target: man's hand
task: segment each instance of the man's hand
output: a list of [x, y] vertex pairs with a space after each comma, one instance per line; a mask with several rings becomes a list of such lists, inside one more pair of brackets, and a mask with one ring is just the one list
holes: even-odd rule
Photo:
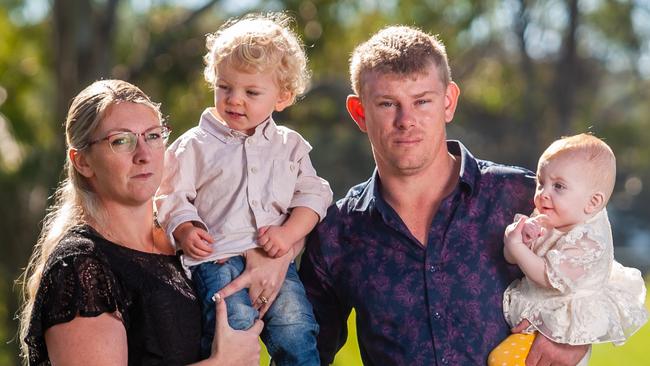
[[292, 247], [296, 240], [286, 227], [280, 226], [266, 226], [259, 229], [258, 244], [262, 247], [269, 257], [274, 258], [278, 258], [284, 256]]
[[548, 365], [559, 366], [575, 366], [584, 356], [591, 345], [573, 345], [556, 343], [550, 340], [541, 334], [538, 334], [534, 341], [526, 360], [526, 366], [544, 366]]
[[212, 253], [212, 249], [209, 244], [214, 242], [214, 239], [203, 229], [195, 226], [190, 222], [185, 222], [176, 228], [173, 233], [174, 238], [179, 242], [184, 254], [196, 259], [204, 258]]
[[[589, 349], [589, 345], [573, 345], [556, 343], [550, 340], [540, 333], [538, 333], [534, 340], [526, 361], [526, 366], [575, 366], [584, 356]], [[512, 333], [520, 333], [526, 329], [530, 324], [527, 320], [523, 320], [522, 322], [512, 329]]]

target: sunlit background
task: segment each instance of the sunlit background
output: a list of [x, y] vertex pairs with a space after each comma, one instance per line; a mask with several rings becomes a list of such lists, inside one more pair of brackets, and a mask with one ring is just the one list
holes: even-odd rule
[[[448, 130], [449, 137], [461, 139], [476, 156], [535, 169], [537, 157], [550, 142], [562, 135], [590, 131], [605, 139], [618, 156], [617, 190], [608, 207], [613, 225], [617, 258], [626, 265], [637, 267], [646, 273], [650, 267], [650, 57], [650, 0], [419, 0], [311, 1], [305, 0], [267, 1], [245, 0], [131, 1], [121, 0], [0, 0], [0, 233], [0, 340], [0, 365], [18, 365], [15, 316], [20, 294], [14, 282], [24, 267], [40, 229], [40, 222], [60, 176], [64, 156], [62, 123], [71, 98], [85, 86], [98, 78], [121, 78], [133, 82], [162, 104], [176, 137], [197, 122], [202, 110], [212, 102], [211, 90], [201, 77], [205, 34], [214, 31], [225, 19], [252, 11], [286, 10], [296, 18], [295, 27], [307, 46], [313, 77], [310, 89], [298, 103], [277, 116], [276, 120], [300, 131], [313, 145], [312, 160], [320, 174], [331, 182], [336, 197], [342, 197], [349, 186], [363, 180], [372, 172], [373, 163], [365, 136], [358, 131], [345, 112], [344, 101], [350, 90], [346, 66], [353, 47], [386, 25], [399, 23], [417, 26], [438, 35], [447, 45], [453, 76], [462, 91], [457, 115]], [[649, 365], [650, 331], [647, 326], [624, 347], [599, 346], [591, 365]], [[358, 350], [353, 340], [336, 361], [340, 366], [358, 363]]]

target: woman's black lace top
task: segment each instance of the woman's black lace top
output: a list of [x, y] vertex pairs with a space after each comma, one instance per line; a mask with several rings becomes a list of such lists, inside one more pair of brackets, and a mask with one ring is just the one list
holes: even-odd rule
[[77, 316], [94, 317], [104, 313], [115, 313], [122, 319], [127, 335], [129, 365], [177, 365], [199, 361], [201, 321], [200, 303], [176, 256], [145, 253], [127, 248], [107, 241], [89, 226], [80, 226], [72, 229], [60, 242], [48, 260], [36, 297], [26, 341], [29, 347], [29, 365], [50, 365], [43, 333], [51, 326], [70, 321]]

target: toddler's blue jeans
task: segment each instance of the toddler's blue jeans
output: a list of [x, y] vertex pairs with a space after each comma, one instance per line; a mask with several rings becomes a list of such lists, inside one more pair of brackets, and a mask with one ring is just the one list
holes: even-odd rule
[[[291, 263], [284, 282], [277, 297], [263, 318], [264, 328], [261, 337], [274, 362], [279, 366], [292, 365], [320, 365], [316, 342], [318, 327], [311, 305], [306, 296], [305, 290], [297, 274], [295, 263]], [[203, 355], [207, 357], [210, 353], [215, 327], [215, 305], [212, 296], [240, 275], [245, 270], [245, 260], [242, 256], [230, 257], [224, 264], [208, 262], [197, 265], [190, 268], [197, 292], [202, 301], [203, 315], [202, 323], [203, 325], [201, 347]], [[259, 312], [253, 308], [246, 288], [226, 298], [229, 325], [234, 329], [243, 330], [250, 328], [259, 316]]]

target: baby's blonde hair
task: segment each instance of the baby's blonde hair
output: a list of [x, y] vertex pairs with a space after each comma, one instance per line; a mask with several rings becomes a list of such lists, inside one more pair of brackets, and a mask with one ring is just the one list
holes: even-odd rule
[[307, 66], [307, 59], [301, 39], [288, 27], [292, 22], [292, 18], [283, 13], [270, 13], [266, 14], [249, 14], [241, 18], [230, 19], [215, 32], [207, 35], [206, 44], [208, 51], [204, 58], [205, 63], [204, 78], [213, 88], [218, 77], [218, 65], [224, 62], [240, 70], [248, 72], [263, 72], [271, 69], [275, 72], [277, 85], [281, 90], [290, 92], [292, 96], [292, 101], [306, 89], [310, 76]]
[[581, 158], [587, 164], [594, 186], [603, 192], [605, 205], [611, 196], [615, 185], [616, 171], [616, 161], [615, 156], [611, 148], [603, 141], [597, 137], [590, 134], [584, 133], [580, 134], [561, 138], [555, 141], [544, 151], [539, 160], [539, 166], [545, 162], [562, 157]]

